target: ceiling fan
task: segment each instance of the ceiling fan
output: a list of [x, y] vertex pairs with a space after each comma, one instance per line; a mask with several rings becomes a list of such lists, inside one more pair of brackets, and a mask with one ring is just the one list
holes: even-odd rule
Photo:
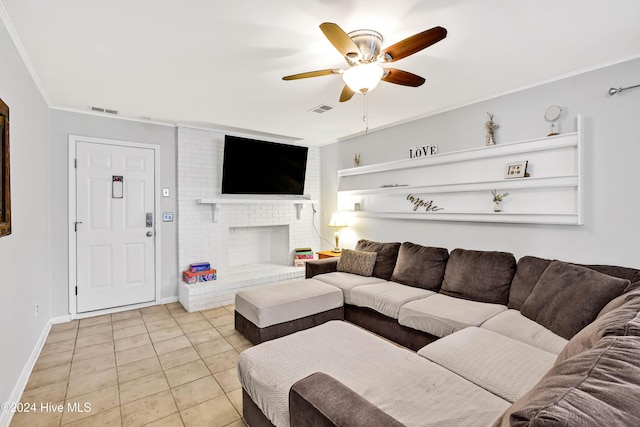
[[329, 69], [306, 72], [283, 77], [283, 80], [294, 80], [328, 75], [341, 74], [346, 84], [340, 96], [340, 103], [350, 100], [356, 92], [366, 93], [374, 89], [381, 80], [391, 83], [413, 87], [421, 86], [425, 82], [424, 78], [409, 72], [393, 68], [384, 68], [383, 64], [399, 60], [415, 53], [438, 42], [446, 37], [448, 31], [442, 27], [435, 27], [416, 34], [392, 45], [381, 51], [383, 39], [381, 34], [372, 30], [356, 30], [348, 34], [335, 23], [325, 22], [320, 25], [321, 30], [327, 38], [344, 57], [349, 65], [348, 69]]

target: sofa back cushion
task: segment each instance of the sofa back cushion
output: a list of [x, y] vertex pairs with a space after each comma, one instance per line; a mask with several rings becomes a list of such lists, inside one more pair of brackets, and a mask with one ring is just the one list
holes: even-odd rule
[[614, 299], [608, 306], [617, 306], [610, 310], [599, 316], [592, 322], [576, 334], [567, 344], [559, 354], [557, 359], [556, 364], [576, 355], [592, 348], [598, 343], [600, 339], [606, 336], [621, 336], [630, 335], [640, 336], [637, 329], [633, 327], [635, 322], [637, 323], [640, 310], [640, 290], [626, 293]]
[[530, 256], [525, 256], [518, 260], [516, 272], [511, 285], [509, 297], [508, 308], [520, 310], [522, 305], [531, 293], [539, 278], [549, 265], [551, 260]]
[[391, 281], [419, 288], [436, 291], [441, 287], [444, 276], [445, 269], [449, 255], [448, 250], [444, 248], [428, 247], [423, 246], [409, 242], [405, 242], [400, 245], [396, 264], [391, 277]]
[[457, 248], [451, 252], [446, 267], [442, 287], [440, 292], [449, 296], [473, 300], [481, 302], [493, 303], [507, 305], [509, 296], [509, 290], [516, 268], [516, 262], [512, 253], [489, 251], [466, 250]]
[[632, 284], [640, 281], [640, 270], [632, 268], [618, 266], [606, 265], [583, 265], [583, 266], [607, 275], [629, 280]]
[[[514, 309], [520, 310], [521, 306], [528, 297], [542, 274], [552, 261], [551, 259], [545, 259], [532, 256], [526, 256], [518, 259], [517, 269], [511, 286], [508, 307]], [[586, 267], [604, 274], [624, 279], [628, 279], [631, 283], [626, 291], [640, 287], [640, 270], [638, 269], [617, 266], [603, 265], [594, 265], [574, 264]]]
[[610, 336], [602, 338], [594, 348], [555, 365], [530, 391], [517, 401], [495, 422], [494, 426], [598, 426], [640, 426], [640, 343], [637, 337], [624, 337]]
[[337, 263], [337, 271], [342, 272], [350, 273], [362, 276], [369, 277], [372, 275], [376, 261], [377, 254], [375, 252], [353, 251], [355, 250], [344, 249]]
[[622, 294], [629, 284], [629, 280], [606, 275], [582, 266], [556, 261], [552, 261], [543, 273], [530, 294], [521, 307], [521, 313], [564, 338], [569, 340], [584, 327], [595, 320], [600, 311], [612, 300]]
[[372, 252], [376, 252], [377, 254], [375, 265], [373, 271], [372, 276], [387, 280], [391, 278], [396, 262], [399, 249], [401, 244], [398, 242], [383, 243], [362, 239], [358, 241], [355, 249], [358, 251]]

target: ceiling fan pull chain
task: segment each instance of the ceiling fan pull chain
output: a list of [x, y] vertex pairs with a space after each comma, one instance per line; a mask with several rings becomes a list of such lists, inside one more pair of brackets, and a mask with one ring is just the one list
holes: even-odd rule
[[364, 103], [364, 111], [363, 120], [365, 123], [365, 133], [368, 133], [369, 127], [369, 122], [368, 105], [367, 92], [363, 93]]

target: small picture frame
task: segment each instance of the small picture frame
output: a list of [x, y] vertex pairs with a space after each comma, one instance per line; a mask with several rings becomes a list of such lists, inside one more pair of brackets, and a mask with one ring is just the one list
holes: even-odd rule
[[510, 178], [521, 178], [529, 176], [526, 172], [528, 161], [520, 161], [507, 164], [505, 172], [505, 178], [509, 179]]

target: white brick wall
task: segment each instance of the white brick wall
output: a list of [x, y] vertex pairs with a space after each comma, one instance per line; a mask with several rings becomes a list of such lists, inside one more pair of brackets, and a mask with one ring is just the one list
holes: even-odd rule
[[[314, 229], [319, 229], [319, 215], [314, 215], [312, 205], [305, 205], [298, 220], [296, 216], [296, 207], [292, 204], [271, 203], [247, 204], [222, 204], [216, 214], [217, 222], [213, 223], [213, 210], [211, 205], [197, 204], [195, 199], [219, 196], [220, 192], [224, 143], [224, 133], [185, 127], [177, 127], [177, 167], [179, 247], [179, 271], [185, 270], [191, 262], [208, 261], [219, 271], [219, 277], [224, 277], [224, 272], [230, 268], [230, 252], [229, 229], [237, 227], [289, 226], [287, 263], [292, 266], [293, 248], [310, 246], [317, 251], [320, 247], [320, 241]], [[320, 196], [320, 163], [319, 148], [309, 147], [304, 194], [317, 201]], [[260, 196], [245, 196], [246, 199], [260, 199]]]

